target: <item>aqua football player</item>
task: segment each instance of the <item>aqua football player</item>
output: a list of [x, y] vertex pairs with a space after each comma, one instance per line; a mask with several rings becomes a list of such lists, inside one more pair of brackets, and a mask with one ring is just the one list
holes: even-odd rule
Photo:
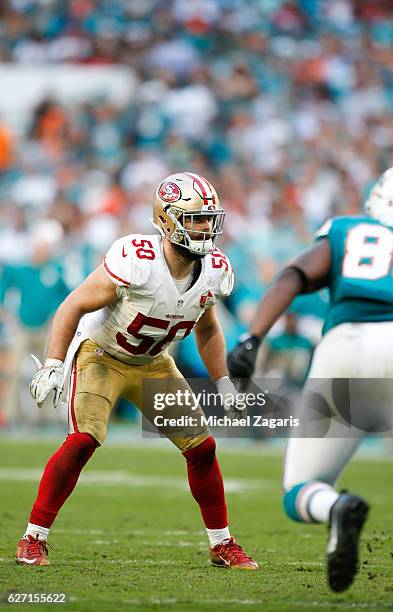
[[[340, 378], [355, 381], [350, 399], [352, 415], [357, 426], [340, 425], [341, 431], [329, 431], [325, 437], [292, 435], [287, 446], [283, 484], [284, 494], [283, 501], [286, 514], [295, 521], [325, 523], [331, 525], [327, 553], [327, 571], [329, 587], [339, 593], [351, 585], [359, 567], [358, 552], [360, 535], [369, 510], [369, 504], [359, 496], [345, 492], [340, 494], [335, 487], [336, 481], [368, 431], [393, 431], [393, 399], [389, 382], [393, 377], [393, 168], [389, 168], [379, 179], [365, 204], [366, 215], [338, 217], [328, 220], [316, 235], [316, 243], [309, 251], [299, 256], [284, 269], [262, 299], [249, 331], [227, 358], [231, 377], [247, 380], [253, 373], [259, 344], [277, 320], [286, 310], [297, 295], [311, 292], [327, 287], [330, 293], [330, 302], [323, 329], [323, 337], [314, 354], [305, 390], [317, 381], [331, 382], [325, 388], [331, 390], [333, 382]], [[327, 394], [323, 399], [328, 404]]]

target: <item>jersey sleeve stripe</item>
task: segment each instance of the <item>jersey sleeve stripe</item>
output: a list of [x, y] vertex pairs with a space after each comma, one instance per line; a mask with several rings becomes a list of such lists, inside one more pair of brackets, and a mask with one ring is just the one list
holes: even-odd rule
[[106, 261], [104, 259], [104, 267], [108, 274], [117, 280], [128, 286], [129, 286], [130, 283], [127, 281], [116, 275], [111, 271], [107, 265]]

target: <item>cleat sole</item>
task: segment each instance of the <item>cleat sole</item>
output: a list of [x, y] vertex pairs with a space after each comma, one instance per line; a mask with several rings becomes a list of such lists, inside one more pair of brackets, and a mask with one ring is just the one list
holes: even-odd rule
[[335, 592], [343, 592], [351, 585], [357, 573], [359, 567], [358, 556], [359, 540], [360, 534], [369, 512], [369, 505], [363, 500], [359, 498], [353, 500], [343, 512], [340, 522], [340, 529], [344, 534], [338, 539], [335, 551], [329, 554], [327, 560], [327, 567], [328, 583], [331, 590]]
[[252, 565], [251, 564], [247, 565], [232, 565], [232, 566], [228, 564], [211, 561], [211, 564], [215, 567], [231, 570], [238, 570], [255, 571], [259, 569], [259, 568], [258, 564]]
[[42, 560], [39, 564], [35, 563], [30, 563], [24, 560], [17, 558], [15, 558], [15, 562], [19, 565], [24, 566], [49, 566], [50, 564], [51, 563], [47, 560]]

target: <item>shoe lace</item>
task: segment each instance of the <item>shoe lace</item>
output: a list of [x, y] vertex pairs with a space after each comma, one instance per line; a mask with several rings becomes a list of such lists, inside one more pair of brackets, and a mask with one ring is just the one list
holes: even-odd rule
[[33, 537], [29, 537], [29, 541], [27, 550], [29, 555], [34, 556], [39, 555], [39, 556], [43, 554], [48, 555], [48, 552], [47, 543], [43, 541]]
[[222, 547], [218, 554], [225, 552], [225, 556], [227, 556], [231, 562], [238, 562], [247, 561], [251, 558], [245, 553], [240, 545], [235, 542], [234, 538], [230, 538], [229, 540], [222, 543]]

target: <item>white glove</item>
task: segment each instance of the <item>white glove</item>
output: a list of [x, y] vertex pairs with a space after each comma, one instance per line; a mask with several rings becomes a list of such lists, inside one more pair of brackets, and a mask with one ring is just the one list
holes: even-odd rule
[[43, 367], [41, 363], [34, 355], [31, 355], [39, 368], [32, 380], [29, 387], [32, 397], [36, 400], [38, 407], [41, 407], [45, 400], [56, 408], [58, 404], [63, 389], [64, 369], [64, 365], [62, 361], [57, 359], [47, 359]]
[[217, 390], [221, 398], [224, 409], [231, 418], [243, 418], [247, 416], [246, 404], [244, 400], [244, 393], [239, 394], [229, 376], [224, 376], [216, 381]]

